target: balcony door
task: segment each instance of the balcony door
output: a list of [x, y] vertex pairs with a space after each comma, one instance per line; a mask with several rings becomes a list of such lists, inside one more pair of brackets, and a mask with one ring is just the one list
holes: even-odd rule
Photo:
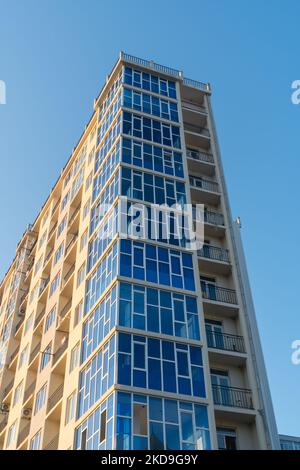
[[230, 379], [227, 371], [221, 371], [213, 369], [211, 371], [211, 378], [213, 395], [214, 403], [217, 405], [228, 406], [232, 406], [232, 401], [230, 391]]
[[208, 347], [220, 349], [224, 350], [224, 345], [223, 326], [221, 321], [207, 320], [206, 319], [205, 324]]
[[213, 278], [205, 276], [200, 276], [200, 281], [202, 293], [203, 298], [206, 298], [212, 300], [217, 300], [216, 287], [216, 282], [215, 278]]

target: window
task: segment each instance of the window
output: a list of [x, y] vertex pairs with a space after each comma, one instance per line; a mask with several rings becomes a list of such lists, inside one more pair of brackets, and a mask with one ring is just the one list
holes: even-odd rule
[[82, 320], [83, 316], [83, 301], [80, 301], [78, 305], [76, 306], [75, 311], [74, 323], [74, 327]]
[[30, 305], [37, 296], [39, 292], [39, 282], [37, 282], [32, 290], [30, 294], [29, 301], [29, 303]]
[[47, 365], [50, 361], [51, 357], [51, 342], [45, 349], [42, 354], [41, 361], [40, 370], [43, 370]]
[[176, 85], [175, 81], [163, 79], [155, 75], [135, 70], [130, 67], [124, 67], [123, 83], [133, 86], [137, 88], [141, 88], [148, 91], [175, 99], [176, 99]]
[[16, 388], [15, 390], [13, 402], [13, 406], [17, 403], [18, 403], [21, 397], [21, 396], [23, 389], [23, 380]]
[[58, 231], [57, 236], [58, 238], [64, 230], [66, 226], [67, 222], [67, 216], [66, 214], [60, 223], [58, 227]]
[[8, 431], [7, 441], [6, 446], [8, 448], [14, 442], [16, 438], [17, 422], [16, 420], [10, 427]]
[[193, 396], [198, 397], [206, 397], [201, 348], [170, 341], [161, 341], [157, 339], [136, 335], [132, 336], [124, 333], [119, 333], [118, 338], [118, 382], [119, 384]]
[[85, 276], [85, 263], [83, 263], [83, 264], [79, 269], [77, 273], [77, 288], [79, 287], [84, 280]]
[[48, 218], [49, 214], [49, 209], [44, 216], [42, 220], [42, 228], [44, 226]]
[[59, 247], [56, 251], [54, 255], [54, 262], [53, 266], [54, 265], [58, 262], [61, 257], [63, 253], [64, 247], [64, 243], [61, 243], [61, 245]]
[[52, 281], [50, 285], [50, 289], [49, 296], [50, 298], [54, 293], [58, 287], [59, 286], [60, 278], [60, 272], [58, 272]]
[[127, 88], [124, 88], [123, 93], [123, 105], [128, 108], [134, 109], [138, 111], [142, 111], [145, 113], [153, 115], [169, 120], [177, 122], [179, 121], [177, 103], [172, 102], [168, 100], [164, 100], [159, 98], [155, 96], [144, 93], [137, 92]]
[[86, 180], [85, 189], [85, 191], [87, 191], [91, 185], [93, 178], [93, 172], [91, 171]]
[[93, 148], [90, 152], [88, 156], [88, 164], [89, 166], [92, 162], [94, 158], [95, 154], [95, 148]]
[[88, 231], [87, 228], [81, 237], [80, 242], [80, 252], [82, 251], [87, 244], [88, 238]]
[[34, 410], [34, 414], [41, 410], [45, 403], [47, 388], [47, 384], [44, 384], [42, 388], [37, 392], [36, 397]]
[[77, 367], [79, 363], [80, 347], [79, 342], [71, 351], [70, 362], [69, 371], [70, 373]]
[[22, 351], [21, 350], [19, 362], [19, 367], [18, 367], [19, 369], [24, 365], [27, 360], [29, 346], [28, 343]]
[[85, 205], [83, 209], [83, 220], [85, 219], [89, 212], [90, 206], [90, 198], [87, 203]]
[[70, 191], [68, 191], [66, 195], [64, 197], [61, 204], [61, 211], [65, 208], [70, 198]]
[[66, 413], [65, 422], [66, 426], [75, 416], [76, 402], [76, 391], [75, 391], [67, 398], [66, 409]]
[[220, 428], [217, 428], [217, 433], [218, 449], [221, 450], [237, 450], [237, 440], [236, 433], [234, 429], [222, 428], [218, 427]]
[[123, 134], [129, 135], [149, 141], [178, 149], [181, 149], [180, 128], [174, 125], [163, 123], [159, 121], [123, 111]]
[[198, 316], [197, 299], [191, 296], [166, 291], [122, 282], [120, 283], [119, 300], [119, 317], [118, 321], [120, 326], [138, 329], [151, 332], [192, 339], [199, 340], [200, 336]]
[[85, 310], [85, 314], [89, 311], [115, 277], [117, 273], [117, 249], [118, 245], [116, 242], [111, 249], [107, 253], [98, 266], [88, 279], [86, 283]]
[[24, 334], [26, 334], [29, 330], [31, 327], [33, 323], [33, 314], [32, 312], [28, 318], [25, 323]]
[[38, 248], [40, 249], [44, 242], [45, 242], [47, 234], [47, 231], [45, 230], [42, 235], [39, 241], [39, 245]]
[[51, 326], [54, 322], [56, 317], [56, 304], [51, 310], [46, 317], [45, 326], [45, 332], [48, 331]]
[[35, 276], [40, 269], [42, 264], [43, 258], [43, 256], [40, 256], [40, 257], [36, 263], [34, 270], [34, 274]]
[[114, 383], [115, 357], [115, 336], [112, 337], [97, 353], [91, 360], [82, 370], [80, 373], [78, 395], [78, 407], [77, 411], [78, 417], [82, 416], [85, 412], [89, 410], [99, 398], [105, 394]]
[[117, 289], [115, 285], [108, 293], [83, 324], [82, 347], [81, 362], [84, 362], [88, 358], [116, 324], [116, 311], [117, 299], [116, 293]]
[[39, 430], [33, 437], [30, 442], [30, 450], [40, 450], [41, 444], [41, 430]]
[[64, 189], [67, 186], [71, 178], [72, 174], [72, 167], [68, 172], [64, 180]]
[[130, 240], [121, 240], [120, 271], [120, 275], [127, 277], [141, 280], [145, 280], [152, 283], [159, 283], [165, 285], [188, 290], [195, 291], [195, 285], [193, 267], [192, 255], [178, 250], [172, 250], [140, 242], [134, 242]]
[[183, 162], [181, 153], [169, 150], [147, 143], [142, 143], [138, 141], [126, 138], [122, 138], [122, 161], [125, 163], [132, 164], [136, 166], [166, 174], [183, 178], [184, 174]]
[[121, 450], [127, 450], [131, 449], [138, 450], [158, 450], [162, 449], [175, 450], [209, 450], [211, 446], [209, 430], [207, 408], [206, 406], [189, 402], [182, 402], [172, 399], [167, 399], [137, 394], [132, 394], [118, 391], [117, 396], [116, 449]]

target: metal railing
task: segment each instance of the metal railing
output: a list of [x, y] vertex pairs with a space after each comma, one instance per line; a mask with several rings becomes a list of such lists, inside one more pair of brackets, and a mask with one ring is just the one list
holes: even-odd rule
[[24, 393], [23, 403], [25, 403], [27, 400], [33, 393], [35, 389], [36, 383], [36, 381], [33, 381], [27, 388]]
[[184, 122], [184, 130], [206, 136], [206, 137], [210, 137], [210, 133], [208, 129], [204, 127], [197, 126], [193, 124]]
[[188, 157], [198, 161], [201, 161], [207, 163], [214, 163], [213, 155], [208, 153], [203, 152], [196, 150], [188, 148], [187, 148], [186, 152], [187, 156]]
[[206, 332], [208, 347], [212, 348], [235, 352], [245, 353], [244, 338], [241, 336], [228, 334], [209, 330], [206, 327]]
[[47, 413], [55, 406], [62, 397], [63, 395], [63, 384], [61, 384], [52, 394], [49, 398], [48, 400], [47, 407]]
[[34, 348], [31, 353], [29, 359], [29, 364], [30, 364], [40, 351], [41, 346], [41, 342], [39, 342]]
[[229, 256], [229, 252], [227, 249], [207, 244], [204, 244], [202, 248], [197, 252], [198, 256], [209, 259], [229, 263], [230, 261]]
[[58, 449], [59, 435], [56, 435], [44, 448], [44, 450], [56, 450]]
[[204, 222], [214, 225], [224, 226], [225, 225], [224, 221], [224, 217], [223, 214], [216, 212], [210, 211], [206, 210], [208, 211], [204, 211]]
[[67, 348], [68, 346], [68, 338], [66, 338], [65, 342], [62, 344], [54, 354], [53, 357], [53, 365], [57, 362]]
[[219, 193], [219, 188], [218, 183], [213, 181], [204, 179], [199, 177], [190, 176], [189, 181], [190, 179], [190, 185], [198, 189], [203, 189], [207, 191], [218, 193]]
[[251, 390], [247, 389], [242, 389], [234, 387], [216, 385], [212, 385], [213, 397], [214, 404], [217, 405], [233, 407], [238, 408], [253, 409], [252, 395]]
[[215, 284], [204, 281], [201, 281], [201, 285], [202, 295], [203, 299], [206, 299], [224, 303], [233, 304], [237, 304], [237, 300], [236, 291], [231, 289], [226, 288], [215, 285]]
[[25, 426], [20, 432], [18, 436], [17, 443], [17, 447], [25, 440], [29, 433], [30, 429], [30, 422], [25, 425]]

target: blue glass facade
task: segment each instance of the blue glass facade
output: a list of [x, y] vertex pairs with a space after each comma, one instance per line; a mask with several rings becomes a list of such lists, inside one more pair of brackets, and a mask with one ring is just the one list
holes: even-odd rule
[[[198, 305], [192, 253], [184, 248], [184, 241], [169, 241], [167, 246], [163, 239], [151, 240], [144, 236], [143, 240], [121, 239], [117, 222], [120, 206], [116, 203], [121, 196], [127, 196], [128, 208], [135, 200], [149, 204], [185, 205], [186, 201], [185, 173], [181, 141], [181, 126], [177, 100], [178, 92], [175, 81], [123, 66], [122, 72], [111, 87], [99, 109], [96, 153], [94, 170], [92, 204], [90, 218], [86, 284], [77, 412], [78, 424], [73, 442], [76, 449], [210, 449], [210, 442], [206, 390], [203, 366]], [[115, 386], [121, 387], [123, 391], [116, 391]]]

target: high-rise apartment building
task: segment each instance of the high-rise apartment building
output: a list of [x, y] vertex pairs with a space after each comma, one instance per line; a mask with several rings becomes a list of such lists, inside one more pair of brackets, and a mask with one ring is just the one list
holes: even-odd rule
[[[280, 448], [241, 243], [239, 222], [232, 222], [210, 101], [211, 90], [208, 84], [184, 78], [182, 72], [122, 53], [94, 104], [94, 112], [73, 152], [34, 223], [27, 228], [17, 247], [16, 255], [0, 286], [1, 369], [0, 374], [0, 448], [7, 449], [255, 449]], [[135, 203], [143, 203], [147, 222], [152, 222], [150, 208], [154, 205], [204, 204], [204, 245], [198, 250], [188, 249], [184, 238], [153, 238], [141, 232], [140, 237], [121, 237], [119, 224], [121, 211], [128, 223], [135, 223], [130, 211]], [[124, 208], [119, 202], [121, 197], [128, 198]]]

